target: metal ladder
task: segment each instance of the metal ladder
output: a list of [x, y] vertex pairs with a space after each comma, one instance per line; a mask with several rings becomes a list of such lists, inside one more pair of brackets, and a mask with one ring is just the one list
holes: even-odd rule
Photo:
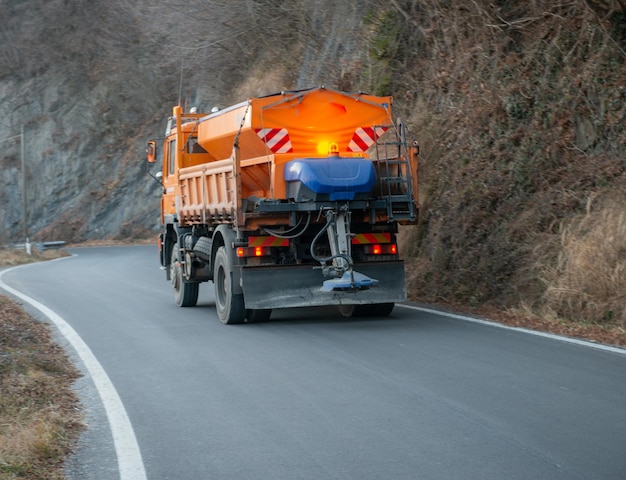
[[375, 158], [378, 166], [379, 184], [380, 195], [386, 200], [386, 204], [388, 220], [407, 220], [414, 221], [416, 217], [415, 199], [413, 199], [413, 177], [410, 173], [410, 165], [404, 124], [398, 119], [396, 134], [396, 141], [382, 140], [378, 137], [375, 146]]

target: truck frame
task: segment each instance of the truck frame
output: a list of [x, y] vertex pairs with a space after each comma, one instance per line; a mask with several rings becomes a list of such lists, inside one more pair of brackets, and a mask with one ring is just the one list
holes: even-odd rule
[[[201, 282], [214, 282], [217, 316], [224, 325], [268, 320], [273, 309], [336, 304], [343, 315], [389, 315], [395, 303], [406, 300], [405, 270], [397, 246], [398, 225], [416, 223], [418, 211], [418, 146], [414, 143], [408, 145], [404, 124], [392, 121], [392, 97], [341, 92], [323, 87], [253, 98], [214, 113], [185, 112], [177, 105], [168, 121], [162, 145], [161, 231], [158, 238], [159, 258], [173, 289], [177, 306], [195, 307]], [[148, 141], [148, 161], [157, 162], [157, 140]]]

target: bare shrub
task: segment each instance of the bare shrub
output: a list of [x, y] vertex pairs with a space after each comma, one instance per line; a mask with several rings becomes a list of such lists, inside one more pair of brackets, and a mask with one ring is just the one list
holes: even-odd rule
[[626, 194], [621, 192], [611, 194], [600, 200], [590, 197], [586, 213], [561, 228], [561, 251], [555, 265], [545, 269], [544, 280], [546, 284], [545, 298], [545, 308], [561, 317], [597, 323], [614, 323], [626, 325]]
[[62, 347], [53, 342], [48, 325], [32, 320], [14, 301], [0, 295], [0, 396], [0, 479], [38, 479], [63, 480], [63, 459], [74, 447], [79, 433], [84, 428], [76, 394], [70, 388], [79, 373], [69, 360]]

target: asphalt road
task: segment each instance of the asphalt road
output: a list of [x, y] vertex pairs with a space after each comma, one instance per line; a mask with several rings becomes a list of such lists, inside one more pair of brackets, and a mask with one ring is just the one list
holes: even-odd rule
[[[202, 285], [199, 306], [185, 309], [177, 308], [163, 271], [159, 270], [155, 246], [76, 249], [73, 258], [10, 270], [0, 278], [5, 284], [45, 305], [71, 326], [104, 369], [122, 403], [140, 451], [141, 467], [148, 479], [257, 479], [438, 479], [617, 479], [626, 479], [626, 354], [408, 308], [397, 307], [389, 318], [345, 319], [330, 308], [293, 309], [276, 312], [267, 323], [224, 326], [216, 319], [211, 284]], [[83, 436], [80, 449], [68, 464], [68, 477], [75, 479], [120, 479], [115, 452], [116, 434], [111, 432], [107, 415], [95, 384], [87, 373], [77, 386], [86, 409], [89, 430]]]

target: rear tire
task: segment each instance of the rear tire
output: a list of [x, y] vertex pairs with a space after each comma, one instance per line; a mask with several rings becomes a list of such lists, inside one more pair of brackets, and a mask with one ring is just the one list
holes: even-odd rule
[[214, 278], [215, 294], [215, 301], [218, 318], [224, 324], [240, 324], [245, 320], [246, 312], [243, 294], [233, 294], [233, 279], [231, 262], [226, 247], [222, 246], [218, 248], [215, 258]]
[[199, 283], [187, 283], [184, 281], [182, 269], [177, 255], [178, 249], [178, 245], [174, 244], [171, 257], [170, 268], [170, 281], [174, 290], [174, 296], [177, 307], [191, 307], [196, 306], [199, 292]]
[[388, 316], [392, 311], [395, 305], [394, 303], [381, 303], [379, 304], [339, 305], [339, 310], [342, 315], [347, 318], [356, 317]]
[[360, 317], [368, 315], [368, 308], [372, 306], [368, 305], [359, 305], [351, 304], [349, 305], [339, 305], [338, 307], [339, 311], [345, 318]]
[[248, 309], [246, 312], [246, 319], [248, 323], [252, 323], [263, 322], [268, 321], [272, 313], [272, 309]]
[[374, 309], [373, 310], [373, 315], [380, 316], [386, 316], [390, 315], [396, 305], [393, 303], [382, 303], [380, 304], [373, 305]]

